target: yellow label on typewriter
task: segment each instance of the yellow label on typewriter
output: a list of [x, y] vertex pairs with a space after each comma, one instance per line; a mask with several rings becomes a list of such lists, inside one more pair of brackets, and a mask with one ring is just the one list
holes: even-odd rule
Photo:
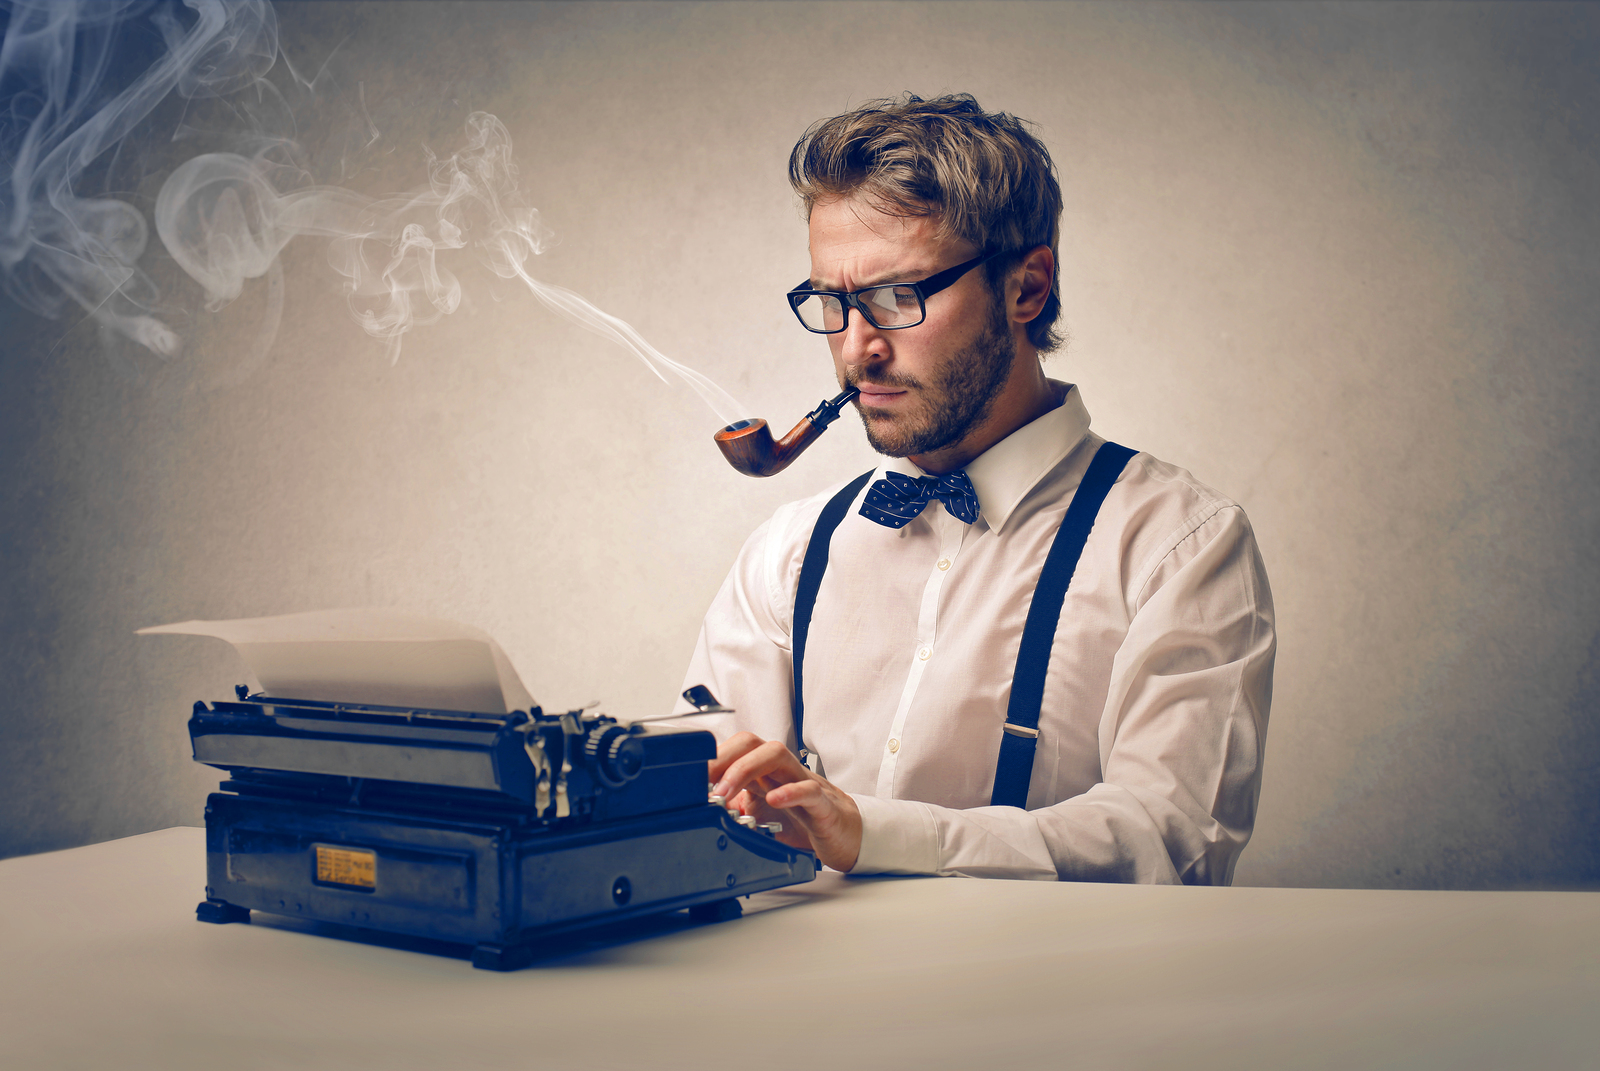
[[317, 882], [342, 885], [366, 889], [375, 889], [375, 870], [376, 854], [372, 851], [320, 845], [315, 845]]

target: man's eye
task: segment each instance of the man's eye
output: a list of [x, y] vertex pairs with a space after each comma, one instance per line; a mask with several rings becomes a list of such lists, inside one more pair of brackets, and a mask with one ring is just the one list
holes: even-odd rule
[[896, 310], [901, 306], [897, 300], [895, 291], [900, 288], [888, 287], [868, 292], [865, 296], [867, 302], [876, 308], [891, 312]]

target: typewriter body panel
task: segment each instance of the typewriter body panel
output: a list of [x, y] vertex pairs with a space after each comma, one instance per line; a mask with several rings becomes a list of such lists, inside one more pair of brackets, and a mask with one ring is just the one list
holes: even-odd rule
[[196, 760], [229, 771], [230, 777], [207, 800], [207, 899], [198, 910], [206, 922], [248, 921], [250, 910], [472, 945], [475, 965], [503, 969], [520, 966], [551, 936], [628, 917], [684, 908], [706, 919], [737, 915], [737, 896], [813, 879], [817, 860], [706, 799], [706, 763], [716, 752], [711, 733], [674, 727], [629, 725], [585, 712], [481, 714], [240, 696], [239, 702], [197, 703], [189, 725]]

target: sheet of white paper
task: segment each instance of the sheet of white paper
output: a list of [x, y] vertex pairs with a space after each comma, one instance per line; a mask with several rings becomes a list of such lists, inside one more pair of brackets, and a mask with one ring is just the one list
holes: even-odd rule
[[536, 706], [501, 647], [488, 633], [470, 626], [405, 611], [381, 609], [346, 609], [222, 621], [190, 621], [141, 629], [138, 634], [184, 634], [216, 637], [232, 644], [243, 658], [259, 690], [272, 697], [499, 713]]

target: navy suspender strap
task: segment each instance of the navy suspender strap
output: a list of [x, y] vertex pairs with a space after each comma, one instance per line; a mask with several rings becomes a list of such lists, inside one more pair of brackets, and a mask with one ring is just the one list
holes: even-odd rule
[[1108, 441], [1098, 449], [1066, 511], [1041, 572], [1027, 616], [1016, 663], [1006, 722], [1003, 728], [991, 804], [1026, 807], [1038, 734], [1038, 727], [1047, 670], [1065, 595], [1099, 510], [1110, 489], [1136, 451]]
[[803, 657], [812, 614], [822, 578], [827, 566], [832, 535], [847, 513], [851, 504], [874, 473], [870, 471], [852, 481], [831, 498], [824, 507], [814, 528], [804, 557], [797, 587], [792, 624], [792, 642], [793, 691], [792, 712], [795, 751], [804, 759], [805, 753], [802, 734], [803, 722]]
[[[1100, 507], [1116, 480], [1137, 451], [1108, 441], [1097, 450], [1063, 518], [1036, 585], [1021, 640], [992, 792], [991, 804], [1025, 807], [1031, 779], [1046, 673], [1065, 596]], [[792, 712], [796, 752], [803, 753], [803, 656], [815, 601], [827, 565], [832, 535], [873, 473], [867, 472], [850, 483], [825, 504], [808, 544], [797, 587], [792, 625], [793, 697]]]

